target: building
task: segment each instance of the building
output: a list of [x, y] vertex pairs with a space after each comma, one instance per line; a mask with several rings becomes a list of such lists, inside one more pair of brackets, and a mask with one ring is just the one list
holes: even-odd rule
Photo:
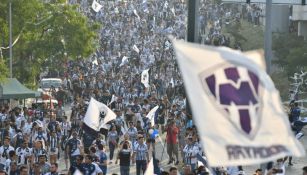
[[293, 23], [293, 24], [297, 30], [299, 36], [303, 36], [306, 40], [307, 38], [307, 5], [304, 6], [300, 5], [293, 5], [292, 10], [292, 15], [291, 19]]

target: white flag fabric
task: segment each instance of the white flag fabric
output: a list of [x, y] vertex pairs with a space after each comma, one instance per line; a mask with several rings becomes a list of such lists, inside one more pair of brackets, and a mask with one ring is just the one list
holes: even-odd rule
[[147, 167], [144, 175], [154, 175], [154, 170], [153, 159], [152, 157]]
[[73, 175], [83, 175], [83, 173], [82, 173], [77, 169], [74, 173]]
[[107, 105], [108, 106], [112, 103], [116, 101], [117, 101], [118, 97], [116, 97], [113, 93], [111, 100]]
[[95, 12], [99, 12], [101, 10], [102, 6], [103, 5], [99, 4], [96, 0], [93, 0], [92, 7], [92, 8]]
[[172, 84], [172, 88], [176, 87], [175, 86], [175, 83], [173, 78], [172, 76], [170, 83]]
[[186, 43], [182, 41], [173, 41], [178, 61], [193, 114], [194, 121], [198, 128], [199, 134], [209, 162], [210, 166], [231, 166], [257, 164], [273, 161], [279, 158], [291, 155], [296, 156], [303, 156], [305, 153], [303, 147], [294, 137], [286, 114], [283, 109], [279, 94], [270, 78], [265, 71], [262, 58], [257, 52], [250, 52], [245, 55], [238, 51], [220, 47], [201, 46], [199, 45]]
[[134, 8], [133, 12], [138, 19], [140, 20], [140, 17], [135, 9]]
[[143, 71], [141, 75], [141, 84], [142, 82], [147, 89], [149, 86], [149, 72], [148, 74], [149, 69], [147, 69]]
[[121, 66], [122, 66], [128, 63], [128, 57], [124, 56], [122, 59], [122, 61], [120, 65]]
[[169, 4], [167, 3], [169, 2], [165, 1], [164, 6], [165, 9], [167, 9]]
[[171, 11], [175, 17], [176, 15], [174, 6], [172, 9], [171, 7]]
[[146, 119], [147, 117], [150, 121], [152, 126], [156, 125], [155, 124], [154, 118], [155, 114], [155, 113], [159, 107], [158, 105], [156, 106], [152, 109], [151, 109], [147, 115], [146, 114]]
[[[93, 98], [91, 98], [87, 111], [83, 120], [84, 123], [89, 127], [97, 131], [99, 131], [101, 127], [105, 125], [108, 122], [116, 118], [116, 114], [104, 104], [100, 102], [99, 102]], [[101, 115], [104, 115], [104, 118], [101, 118]]]
[[98, 62], [96, 57], [94, 61], [91, 62], [93, 63], [91, 64], [98, 65]]
[[133, 45], [133, 50], [137, 52], [138, 54], [140, 51], [136, 45]]

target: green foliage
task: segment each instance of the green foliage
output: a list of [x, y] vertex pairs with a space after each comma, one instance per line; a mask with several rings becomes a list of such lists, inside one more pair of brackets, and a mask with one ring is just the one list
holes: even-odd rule
[[231, 37], [231, 46], [234, 46], [236, 42], [241, 44], [243, 51], [254, 50], [263, 48], [264, 39], [263, 35], [263, 30], [261, 26], [255, 26], [251, 24], [244, 20], [241, 20], [240, 23], [236, 22], [230, 23], [232, 24], [228, 26], [223, 29], [223, 33], [227, 34], [226, 35]]
[[285, 72], [286, 71], [280, 70], [276, 70], [278, 71], [275, 71], [270, 75], [277, 89], [279, 90], [282, 101], [286, 101], [289, 100], [289, 91], [290, 85], [288, 85], [292, 82], [289, 82], [288, 78]]
[[8, 77], [8, 70], [3, 60], [0, 58], [0, 82], [1, 82], [6, 78]]
[[294, 76], [292, 75], [296, 72], [305, 71], [307, 70], [307, 41], [303, 39], [305, 38], [299, 36], [298, 37], [296, 33], [289, 34], [285, 33], [278, 33], [274, 35], [273, 42], [273, 47], [274, 55], [276, 56], [276, 60], [274, 60], [274, 63], [278, 65], [284, 69], [287, 75], [287, 77]]
[[227, 29], [228, 33], [234, 38], [234, 42], [237, 43], [241, 43], [245, 41], [247, 41], [247, 39], [239, 32], [241, 29], [241, 23], [237, 22], [234, 22], [230, 24]]
[[[77, 6], [65, 4], [65, 0], [52, 0], [51, 3], [44, 3], [40, 0], [19, 0], [17, 1], [12, 1], [13, 41], [20, 35], [18, 42], [13, 46], [13, 76], [30, 86], [34, 86], [37, 77], [41, 71], [42, 67], [48, 66], [50, 70], [61, 70], [64, 62], [69, 59], [78, 59], [88, 57], [95, 49], [95, 45], [97, 42], [97, 31], [100, 26], [96, 23], [90, 22], [87, 17], [77, 12]], [[0, 1], [0, 46], [7, 47], [9, 39], [8, 34], [8, 0], [4, 1]], [[8, 50], [3, 51], [4, 59], [8, 60], [9, 56]]]

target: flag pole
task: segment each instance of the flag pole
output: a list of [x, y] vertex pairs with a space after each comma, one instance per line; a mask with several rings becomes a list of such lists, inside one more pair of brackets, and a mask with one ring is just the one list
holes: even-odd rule
[[271, 14], [272, 6], [272, 0], [266, 0], [265, 22], [265, 40], [264, 45], [265, 51], [266, 69], [268, 74], [272, 73], [271, 72], [271, 68], [272, 50], [272, 12]]

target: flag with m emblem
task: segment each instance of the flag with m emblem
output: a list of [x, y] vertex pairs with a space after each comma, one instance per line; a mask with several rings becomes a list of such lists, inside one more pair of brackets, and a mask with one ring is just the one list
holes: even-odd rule
[[296, 156], [302, 156], [305, 154], [302, 145], [295, 139], [291, 130], [289, 122], [282, 106], [279, 94], [270, 78], [265, 71], [265, 65], [261, 53], [254, 51], [247, 53], [243, 53], [226, 48], [220, 47], [201, 46], [199, 45], [186, 43], [182, 41], [173, 41], [179, 65], [188, 97], [192, 110], [193, 118], [198, 129], [200, 138], [206, 153], [210, 166], [231, 166], [257, 164], [273, 161], [279, 158], [291, 155]]

